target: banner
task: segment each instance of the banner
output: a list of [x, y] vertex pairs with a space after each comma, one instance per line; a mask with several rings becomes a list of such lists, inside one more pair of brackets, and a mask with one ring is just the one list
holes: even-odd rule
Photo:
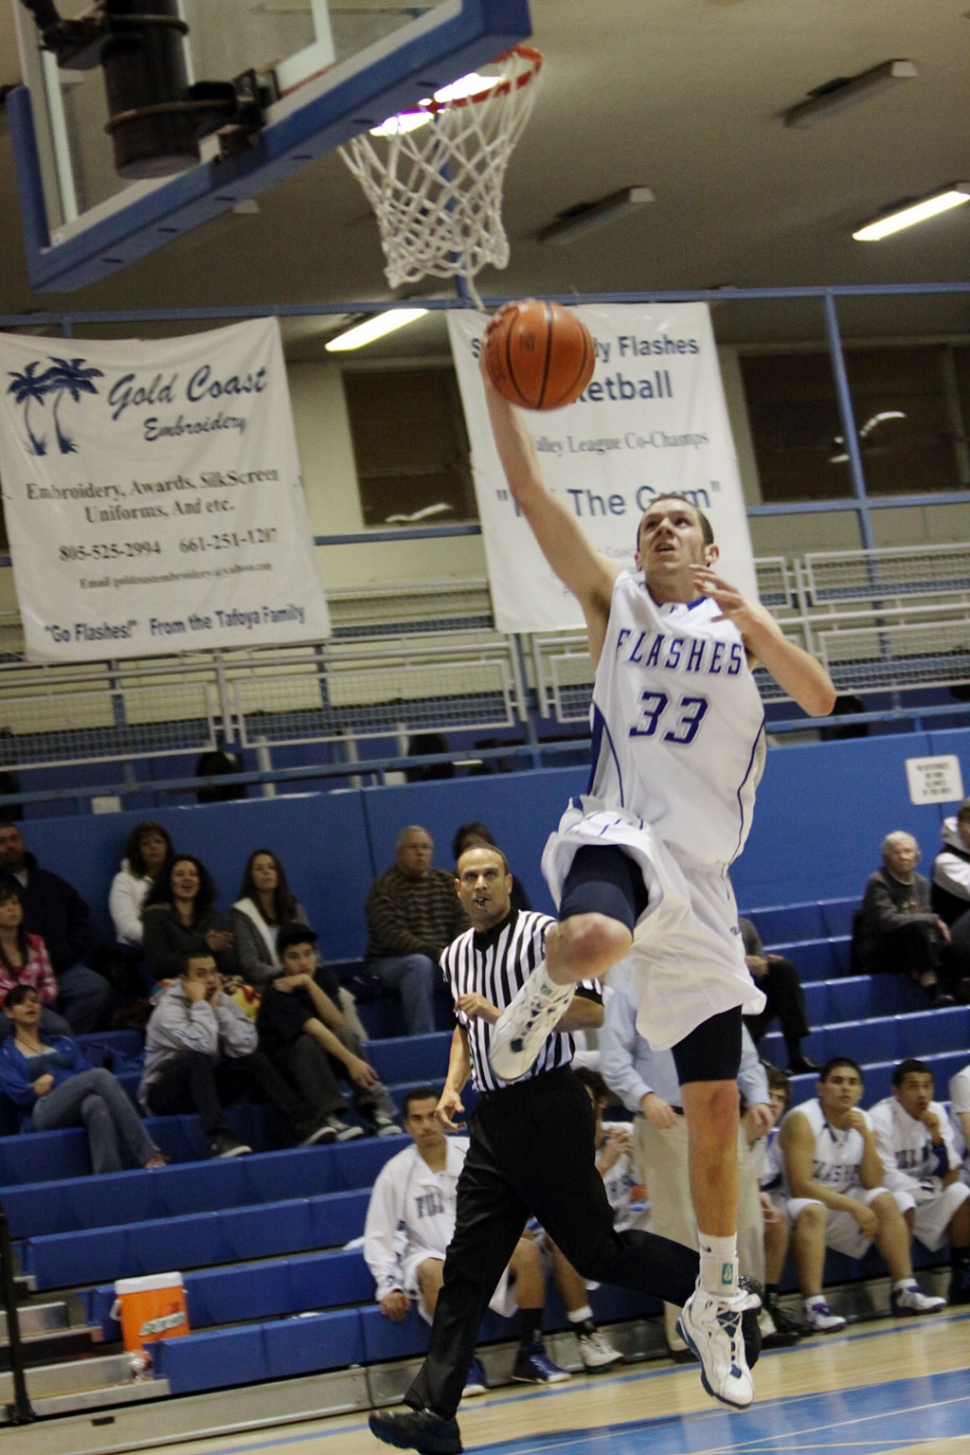
[[75, 661], [313, 640], [329, 635], [328, 613], [318, 576], [300, 473], [278, 323], [272, 318], [166, 340], [60, 340], [0, 334], [0, 477], [17, 594], [30, 660]]
[[[710, 518], [720, 553], [717, 571], [748, 595], [757, 596], [754, 564], [733, 440], [731, 436], [709, 312], [705, 304], [579, 306], [575, 311], [593, 334], [597, 363], [591, 384], [575, 404], [550, 412], [523, 411], [548, 487], [567, 504], [597, 549], [623, 566], [633, 568], [639, 519], [654, 498], [672, 491], [686, 495]], [[540, 632], [583, 626], [579, 604], [554, 575], [510, 497], [491, 432], [478, 363], [484, 316], [474, 311], [448, 311], [449, 331], [471, 444], [473, 470], [497, 627], [504, 632]]]

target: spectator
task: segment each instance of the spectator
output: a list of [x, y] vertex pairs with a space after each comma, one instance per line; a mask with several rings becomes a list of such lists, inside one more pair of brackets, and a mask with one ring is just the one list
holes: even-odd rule
[[949, 929], [931, 908], [929, 886], [926, 879], [915, 871], [921, 853], [915, 838], [906, 832], [898, 831], [886, 836], [882, 846], [883, 866], [868, 879], [861, 909], [855, 920], [853, 948], [861, 973], [904, 973], [931, 993], [933, 1005], [953, 1004], [953, 998], [938, 985], [941, 946], [949, 939]]
[[[767, 1070], [772, 1125], [765, 1137], [752, 1146], [752, 1159], [759, 1178], [764, 1219], [765, 1285], [761, 1326], [763, 1347], [776, 1347], [814, 1331], [811, 1326], [794, 1317], [779, 1305], [779, 1286], [789, 1247], [792, 1228], [797, 1219], [799, 1240], [809, 1245], [815, 1257], [824, 1261], [825, 1207], [820, 1201], [788, 1199], [784, 1194], [784, 1167], [779, 1140], [779, 1125], [790, 1105], [791, 1085], [786, 1071], [769, 1066]], [[826, 1325], [829, 1331], [844, 1327], [846, 1321], [833, 1313]]]
[[942, 827], [943, 848], [933, 861], [931, 899], [933, 911], [949, 926], [970, 910], [970, 796], [961, 802], [955, 816], [945, 818]]
[[801, 1052], [801, 1040], [809, 1034], [804, 998], [798, 973], [792, 961], [774, 954], [766, 954], [756, 927], [750, 920], [742, 917], [739, 921], [748, 968], [766, 997], [766, 1005], [759, 1014], [742, 1017], [756, 1047], [775, 1018], [779, 1019], [786, 1047], [789, 1069], [792, 1075], [818, 1071], [818, 1066]]
[[[688, 1160], [688, 1134], [673, 1053], [669, 1050], [654, 1051], [636, 1029], [637, 1007], [630, 976], [614, 970], [600, 1040], [600, 1070], [607, 1085], [634, 1115], [634, 1160], [650, 1193], [652, 1232], [692, 1248], [697, 1248], [697, 1231], [690, 1191]], [[737, 1083], [749, 1109], [739, 1125], [739, 1190], [738, 1245], [742, 1272], [762, 1283], [764, 1276], [763, 1222], [758, 1184], [748, 1153], [749, 1130], [764, 1136], [770, 1121], [767, 1079], [749, 1035], [742, 1030], [742, 1059]], [[676, 1329], [678, 1309], [665, 1304], [665, 1324], [668, 1346], [675, 1358], [690, 1358]]]
[[231, 908], [230, 921], [239, 972], [250, 985], [262, 986], [283, 974], [277, 944], [277, 935], [281, 927], [294, 923], [308, 925], [308, 916], [290, 888], [283, 865], [270, 849], [258, 849], [248, 857], [238, 898]]
[[[424, 1320], [431, 1324], [441, 1288], [445, 1254], [455, 1230], [457, 1181], [464, 1165], [469, 1141], [463, 1137], [446, 1137], [435, 1111], [439, 1096], [431, 1087], [411, 1090], [405, 1100], [404, 1126], [413, 1143], [384, 1166], [375, 1183], [365, 1225], [364, 1255], [375, 1280], [378, 1301], [384, 1314], [395, 1320], [404, 1318], [414, 1300]], [[541, 1242], [522, 1236], [488, 1306], [505, 1318], [519, 1312], [520, 1342], [511, 1378], [520, 1383], [555, 1383], [569, 1379], [568, 1373], [554, 1365], [545, 1354], [540, 1331], [546, 1294]], [[586, 1367], [602, 1367], [619, 1359], [617, 1351], [611, 1350], [593, 1326], [593, 1336], [580, 1332], [580, 1352]], [[481, 1392], [485, 1386], [481, 1364], [475, 1359], [466, 1381], [464, 1394]], [[580, 1302], [586, 1304], [586, 1287], [581, 1283]], [[404, 1243], [399, 1253], [397, 1239]]]
[[59, 1012], [70, 1024], [75, 1034], [87, 1033], [99, 1027], [106, 1017], [112, 997], [111, 985], [81, 961], [93, 944], [89, 907], [73, 887], [53, 872], [38, 868], [36, 857], [27, 850], [19, 828], [13, 824], [0, 824], [0, 882], [18, 887], [23, 906], [25, 931], [43, 939], [57, 983]]
[[893, 1194], [911, 1232], [932, 1253], [949, 1241], [952, 1268], [949, 1292], [950, 1304], [970, 1303], [970, 1188], [960, 1180], [960, 1163], [945, 1109], [933, 1099], [933, 1077], [931, 1067], [912, 1057], [900, 1063], [894, 1070], [892, 1095], [876, 1104], [869, 1113], [884, 1171], [883, 1183]]
[[190, 855], [174, 855], [160, 868], [146, 897], [143, 912], [143, 941], [148, 969], [155, 981], [168, 981], [180, 977], [186, 953], [203, 953], [214, 957], [218, 971], [224, 975], [231, 975], [236, 967], [232, 950], [233, 938], [214, 906], [216, 891], [211, 875], [200, 860]]
[[280, 1070], [291, 1077], [315, 1113], [339, 1142], [361, 1136], [361, 1129], [340, 1120], [347, 1106], [338, 1088], [338, 1080], [345, 1077], [353, 1088], [356, 1110], [377, 1136], [392, 1135], [399, 1130], [394, 1120], [397, 1108], [362, 1051], [360, 1040], [346, 1021], [340, 1007], [339, 985], [333, 972], [320, 964], [317, 948], [318, 936], [308, 926], [294, 922], [283, 926], [276, 937], [282, 973], [266, 985], [256, 1020], [260, 1044]]
[[141, 946], [143, 941], [142, 908], [155, 878], [167, 860], [174, 856], [174, 848], [166, 830], [158, 823], [144, 820], [132, 830], [125, 841], [120, 871], [114, 876], [109, 895], [109, 909], [119, 943], [128, 946]]
[[[43, 941], [39, 936], [27, 934], [23, 925], [23, 909], [19, 888], [6, 883], [0, 883], [0, 1003], [20, 984], [36, 989], [41, 1008], [40, 1027], [42, 1033], [52, 1036], [69, 1036], [73, 1033], [70, 1023], [51, 1009], [57, 997], [57, 985]], [[11, 1033], [12, 1023], [6, 1016], [0, 1015], [0, 1042]]]
[[26, 1130], [46, 1131], [83, 1125], [86, 1129], [93, 1173], [104, 1173], [122, 1170], [122, 1144], [143, 1168], [152, 1169], [165, 1165], [169, 1160], [153, 1142], [124, 1089], [108, 1070], [90, 1067], [76, 1043], [67, 1036], [55, 1035], [45, 1038], [41, 1026], [41, 1002], [35, 987], [21, 983], [8, 992], [3, 1010], [13, 1029], [0, 1048], [0, 1089], [26, 1114]]
[[147, 1027], [145, 1065], [138, 1093], [144, 1108], [154, 1115], [199, 1114], [213, 1157], [220, 1158], [249, 1154], [253, 1150], [234, 1136], [222, 1109], [248, 1092], [262, 1093], [276, 1106], [301, 1144], [309, 1145], [322, 1140], [322, 1129], [267, 1056], [258, 1049], [256, 1025], [222, 990], [215, 955], [205, 950], [184, 953], [178, 979], [164, 991], [152, 1014]]
[[821, 1203], [827, 1208], [824, 1247], [801, 1240], [799, 1229], [800, 1215], [790, 1203], [794, 1226], [793, 1257], [804, 1304], [805, 1321], [816, 1331], [828, 1332], [845, 1325], [829, 1307], [822, 1293], [825, 1246], [853, 1258], [862, 1258], [874, 1241], [893, 1278], [892, 1307], [894, 1313], [920, 1315], [943, 1308], [946, 1300], [922, 1294], [912, 1273], [909, 1231], [892, 1195], [883, 1184], [883, 1168], [870, 1119], [858, 1105], [864, 1092], [861, 1068], [849, 1057], [834, 1057], [824, 1065], [817, 1083], [817, 1097], [789, 1111], [779, 1133], [789, 1196]]
[[445, 948], [469, 924], [457, 898], [453, 876], [432, 866], [434, 846], [431, 836], [421, 826], [410, 826], [402, 830], [397, 839], [395, 864], [375, 879], [365, 902], [369, 933], [367, 952], [368, 967], [381, 978], [386, 986], [400, 992], [408, 1034], [424, 1034], [435, 1030], [433, 1000], [435, 984], [441, 979], [437, 961]]
[[[466, 849], [476, 846], [485, 845], [492, 847], [497, 847], [496, 841], [488, 827], [479, 821], [474, 821], [459, 826], [455, 833], [452, 843], [452, 852], [455, 863]], [[527, 894], [517, 877], [513, 874], [510, 898], [512, 908], [522, 911], [530, 911], [532, 907]]]

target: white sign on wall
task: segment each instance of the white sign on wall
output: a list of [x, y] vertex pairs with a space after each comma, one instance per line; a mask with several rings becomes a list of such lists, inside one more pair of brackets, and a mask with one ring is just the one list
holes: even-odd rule
[[961, 801], [964, 795], [960, 763], [957, 755], [943, 755], [934, 757], [906, 759], [906, 770], [910, 797], [912, 804], [920, 804]]
[[17, 593], [30, 660], [74, 661], [321, 639], [329, 633], [328, 611], [319, 581], [301, 479], [278, 324], [272, 317], [168, 340], [59, 340], [0, 334], [0, 476]]
[[[720, 551], [718, 572], [748, 595], [757, 596], [754, 564], [739, 475], [708, 308], [699, 304], [580, 306], [575, 311], [593, 335], [597, 368], [581, 399], [559, 411], [522, 413], [536, 447], [545, 481], [577, 517], [596, 549], [632, 570], [638, 522], [653, 498], [671, 491], [686, 494], [710, 518]], [[511, 501], [490, 428], [477, 361], [486, 318], [476, 311], [448, 312], [449, 331], [472, 449], [472, 463], [497, 627], [506, 633], [556, 630], [583, 625], [580, 606], [548, 567], [527, 525]]]

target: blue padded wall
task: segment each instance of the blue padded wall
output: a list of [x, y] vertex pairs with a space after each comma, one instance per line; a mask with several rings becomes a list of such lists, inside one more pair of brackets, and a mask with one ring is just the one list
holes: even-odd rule
[[[436, 864], [449, 867], [451, 837], [461, 821], [483, 819], [503, 845], [535, 908], [552, 909], [539, 867], [543, 845], [570, 797], [585, 788], [586, 769], [570, 767], [403, 785], [251, 799], [222, 804], [161, 809], [151, 814], [166, 825], [178, 847], [204, 859], [214, 874], [224, 911], [236, 896], [245, 859], [252, 849], [266, 845], [281, 855], [295, 891], [321, 934], [324, 953], [330, 959], [351, 959], [362, 955], [366, 941], [363, 905], [372, 876], [392, 863], [397, 833], [409, 823], [424, 824], [436, 841]], [[732, 872], [739, 903], [748, 908], [860, 896], [867, 876], [878, 866], [880, 842], [888, 831], [901, 828], [917, 834], [923, 850], [923, 873], [937, 850], [942, 818], [955, 810], [953, 803], [915, 806], [909, 802], [905, 759], [953, 752], [961, 759], [965, 787], [970, 788], [970, 729], [934, 733], [914, 733], [770, 749], [749, 844]], [[122, 814], [27, 820], [23, 832], [42, 865], [68, 877], [92, 906], [101, 933], [108, 934], [107, 895], [126, 835], [143, 814]]]

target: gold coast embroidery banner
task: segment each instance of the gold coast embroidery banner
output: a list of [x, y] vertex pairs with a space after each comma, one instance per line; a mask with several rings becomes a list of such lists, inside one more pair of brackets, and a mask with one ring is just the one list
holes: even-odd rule
[[321, 639], [329, 634], [328, 612], [318, 574], [302, 485], [278, 323], [262, 319], [167, 340], [67, 340], [0, 334], [0, 476], [17, 595], [30, 660], [76, 661]]
[[[748, 595], [756, 596], [755, 571], [734, 444], [731, 435], [709, 310], [705, 304], [579, 306], [575, 311], [594, 336], [596, 370], [582, 397], [572, 405], [552, 412], [523, 411], [523, 418], [535, 444], [546, 484], [561, 498], [599, 551], [633, 570], [637, 523], [653, 498], [670, 491], [686, 494], [709, 516], [720, 551], [718, 572]], [[584, 623], [578, 602], [555, 577], [509, 494], [490, 429], [477, 359], [486, 319], [478, 312], [462, 310], [448, 313], [449, 332], [471, 444], [473, 470], [497, 627], [505, 632], [534, 632], [579, 627]]]

